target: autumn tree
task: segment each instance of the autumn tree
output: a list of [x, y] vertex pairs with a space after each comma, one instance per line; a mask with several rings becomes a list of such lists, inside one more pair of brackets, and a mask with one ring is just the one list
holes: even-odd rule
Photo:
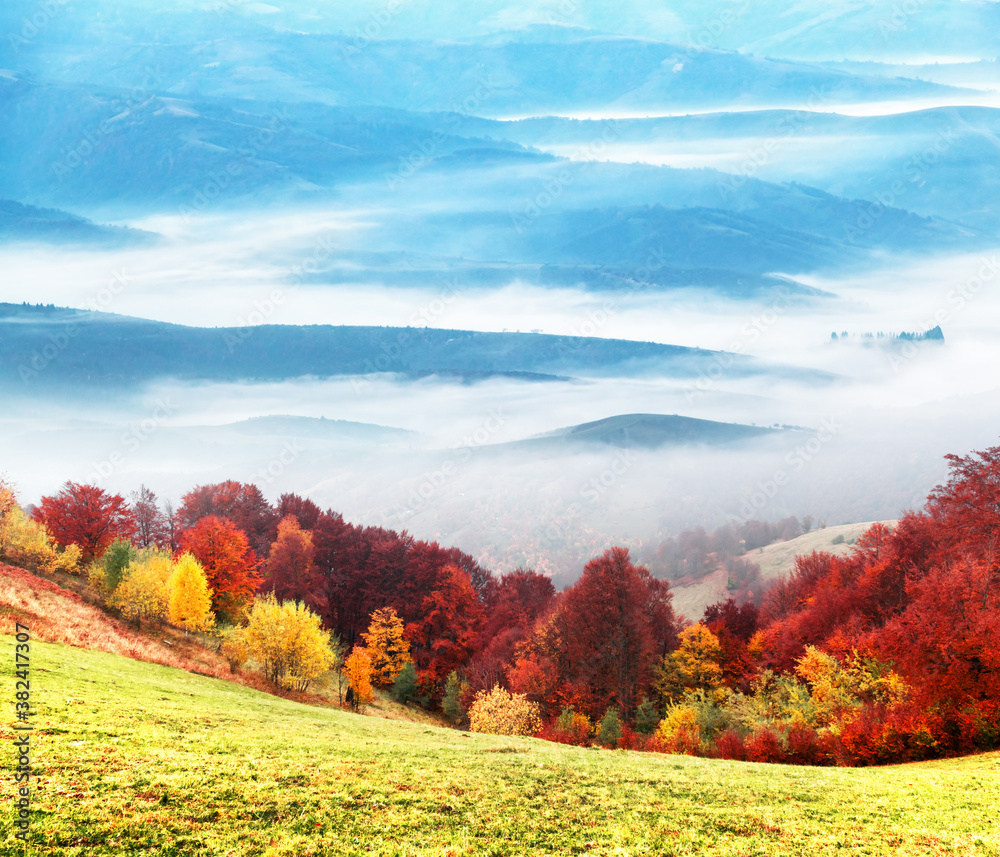
[[266, 566], [266, 576], [262, 588], [273, 590], [277, 599], [302, 601], [315, 607], [320, 599], [320, 586], [314, 564], [315, 550], [311, 533], [301, 528], [296, 516], [288, 515], [278, 524], [277, 537], [271, 547]]
[[981, 451], [975, 451], [966, 456], [946, 455], [950, 470], [948, 482], [934, 489], [928, 498], [927, 511], [938, 524], [944, 546], [950, 550], [952, 559], [963, 550], [995, 567], [1000, 565], [1000, 445]]
[[322, 629], [319, 617], [300, 602], [278, 602], [271, 592], [254, 599], [246, 627], [239, 632], [251, 658], [260, 664], [269, 680], [284, 687], [305, 690], [311, 681], [330, 670], [335, 662], [329, 634]]
[[[650, 608], [652, 588], [648, 572], [633, 565], [626, 549], [616, 546], [586, 565], [582, 577], [565, 595], [563, 604], [566, 626], [565, 646], [573, 681], [585, 696], [583, 703], [588, 713], [598, 719], [611, 706], [618, 706], [627, 714], [632, 713], [649, 686], [657, 644], [656, 639], [664, 630], [653, 625], [652, 617], [660, 614], [662, 622], [672, 621], [672, 613]], [[662, 593], [657, 585], [654, 596], [661, 599]]]
[[138, 547], [145, 548], [156, 546], [162, 547], [169, 545], [169, 528], [166, 516], [160, 508], [156, 494], [145, 485], [141, 485], [139, 489], [129, 494], [129, 507], [136, 525], [135, 532], [135, 542]]
[[75, 545], [71, 545], [59, 552], [43, 524], [27, 516], [18, 504], [13, 489], [0, 482], [0, 561], [31, 570], [49, 572], [57, 570], [77, 573], [81, 555], [80, 549]]
[[302, 529], [312, 531], [322, 514], [320, 507], [310, 500], [293, 493], [285, 493], [280, 496], [276, 511], [276, 515], [279, 521], [283, 520], [289, 516], [293, 516]]
[[361, 710], [373, 699], [373, 690], [371, 680], [371, 662], [367, 652], [362, 648], [356, 647], [344, 662], [343, 672], [349, 683], [351, 694], [351, 703], [355, 710]]
[[410, 643], [405, 639], [403, 622], [392, 607], [384, 607], [372, 613], [368, 630], [362, 635], [371, 663], [371, 681], [377, 686], [385, 687], [392, 685], [406, 663], [410, 662]]
[[33, 519], [42, 523], [55, 541], [64, 547], [75, 544], [81, 549], [81, 561], [87, 563], [102, 555], [107, 547], [116, 539], [132, 540], [136, 527], [134, 517], [125, 500], [120, 495], [110, 494], [97, 486], [79, 484], [68, 481], [57, 495], [43, 497], [39, 506], [35, 508], [32, 514]]
[[542, 727], [538, 706], [521, 694], [512, 694], [498, 685], [489, 692], [483, 691], [478, 692], [468, 713], [471, 732], [500, 735], [523, 736], [533, 735]]
[[722, 678], [722, 650], [718, 638], [704, 624], [696, 623], [680, 633], [680, 644], [677, 650], [664, 657], [656, 671], [656, 689], [664, 700], [669, 701], [679, 698], [687, 690], [711, 690], [720, 686]]
[[126, 618], [135, 622], [140, 629], [143, 622], [156, 622], [166, 617], [170, 599], [170, 582], [173, 571], [173, 563], [170, 554], [153, 549], [141, 552], [127, 566], [120, 582], [109, 599], [109, 604], [119, 609]]
[[194, 556], [205, 570], [209, 586], [213, 593], [213, 609], [225, 620], [236, 622], [248, 607], [260, 582], [257, 557], [250, 548], [246, 537], [231, 521], [213, 516], [200, 519], [195, 526], [183, 533], [180, 547]]
[[194, 556], [186, 552], [177, 560], [169, 581], [168, 620], [173, 624], [184, 628], [186, 632], [191, 631], [209, 631], [215, 623], [211, 608], [212, 602], [212, 593], [208, 585], [204, 571]]
[[245, 484], [230, 480], [222, 483], [198, 486], [183, 497], [181, 505], [176, 512], [177, 526], [182, 531], [190, 530], [206, 517], [214, 517], [226, 520], [244, 533], [250, 546], [259, 557], [267, 556], [275, 534], [277, 515], [257, 486], [252, 484]]
[[413, 646], [415, 665], [423, 669], [433, 683], [439, 687], [449, 672], [462, 666], [469, 658], [477, 645], [482, 619], [482, 608], [467, 572], [456, 565], [446, 565], [439, 573], [437, 587], [422, 600], [423, 617], [407, 626], [406, 633]]

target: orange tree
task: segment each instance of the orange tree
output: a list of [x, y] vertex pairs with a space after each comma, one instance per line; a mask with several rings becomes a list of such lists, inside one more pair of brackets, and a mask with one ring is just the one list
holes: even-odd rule
[[243, 615], [260, 583], [259, 563], [256, 555], [250, 548], [245, 534], [229, 521], [215, 516], [207, 516], [181, 536], [181, 549], [191, 553], [204, 568], [209, 585], [213, 592], [213, 609], [224, 619], [235, 621]]

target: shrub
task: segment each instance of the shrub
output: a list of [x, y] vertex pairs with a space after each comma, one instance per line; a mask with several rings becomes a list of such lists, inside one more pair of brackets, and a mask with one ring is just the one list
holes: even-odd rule
[[769, 727], [765, 727], [748, 738], [744, 743], [747, 761], [776, 763], [786, 761], [786, 752], [780, 737], [775, 730]]
[[637, 732], [643, 735], [651, 735], [656, 731], [659, 721], [659, 714], [655, 706], [652, 701], [645, 697], [642, 702], [638, 707], [636, 711], [635, 724], [635, 728]]
[[597, 729], [596, 737], [598, 742], [603, 746], [613, 749], [617, 747], [622, 737], [622, 728], [617, 709], [613, 708], [609, 708], [600, 722]]
[[527, 700], [525, 694], [512, 694], [497, 684], [490, 692], [479, 691], [469, 712], [470, 729], [474, 732], [501, 735], [532, 735], [539, 731], [541, 725], [538, 705]]
[[0, 483], [0, 561], [35, 571], [50, 572], [56, 569], [78, 574], [81, 551], [77, 545], [71, 543], [60, 553], [43, 524], [26, 516], [18, 504], [12, 490]]
[[746, 761], [746, 752], [743, 739], [737, 730], [731, 728], [722, 733], [715, 741], [715, 750], [714, 754], [717, 758], [729, 760]]
[[670, 752], [693, 754], [700, 748], [701, 738], [697, 711], [693, 706], [682, 704], [674, 704], [669, 707], [664, 718], [660, 723], [656, 733]]
[[397, 676], [393, 684], [391, 692], [396, 701], [405, 706], [417, 694], [418, 684], [416, 669], [412, 661], [408, 661]]
[[458, 725], [464, 717], [465, 712], [461, 704], [461, 699], [463, 688], [456, 671], [452, 670], [449, 674], [446, 682], [444, 695], [442, 701], [442, 710], [446, 717], [454, 724]]
[[576, 712], [572, 706], [563, 708], [559, 716], [555, 721], [550, 731], [550, 735], [544, 736], [561, 743], [583, 746], [589, 738], [593, 728], [589, 719], [583, 714]]
[[786, 731], [787, 749], [787, 760], [793, 764], [808, 765], [820, 765], [832, 763], [836, 759], [835, 746], [835, 740], [832, 734], [826, 731], [822, 733], [804, 724], [794, 724]]
[[235, 674], [249, 660], [249, 651], [241, 629], [233, 629], [224, 638], [220, 648], [221, 653], [228, 663], [231, 672]]

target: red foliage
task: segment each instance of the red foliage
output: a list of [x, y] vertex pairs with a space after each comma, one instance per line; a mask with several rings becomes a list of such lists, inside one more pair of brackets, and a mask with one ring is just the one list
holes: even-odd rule
[[229, 521], [213, 515], [200, 519], [195, 526], [184, 532], [181, 541], [181, 549], [194, 555], [205, 571], [208, 584], [212, 591], [213, 610], [230, 619], [235, 619], [252, 599], [260, 583], [258, 558], [250, 548], [246, 536]]
[[844, 763], [862, 766], [892, 763], [917, 761], [940, 755], [939, 740], [942, 725], [939, 717], [925, 709], [910, 705], [901, 705], [890, 708], [883, 705], [865, 706], [843, 729], [840, 736]]
[[485, 639], [491, 639], [511, 628], [528, 629], [539, 616], [546, 612], [555, 598], [555, 589], [550, 579], [531, 570], [519, 568], [498, 578], [490, 578], [484, 587], [483, 598], [487, 618], [484, 633]]
[[731, 728], [719, 735], [715, 742], [715, 747], [714, 756], [721, 759], [740, 761], [746, 761], [746, 752], [743, 740], [739, 733]]
[[582, 697], [582, 710], [596, 720], [610, 707], [618, 707], [629, 716], [649, 687], [654, 660], [663, 642], [675, 633], [669, 592], [645, 570], [633, 566], [626, 549], [615, 547], [586, 565], [582, 577], [565, 595], [562, 603], [566, 631], [563, 641], [570, 679]]
[[928, 499], [928, 512], [937, 525], [940, 547], [954, 557], [958, 553], [971, 553], [994, 567], [1000, 558], [1000, 445], [982, 451], [976, 451], [967, 456], [947, 455], [951, 473], [947, 483], [934, 489]]
[[756, 672], [756, 666], [749, 654], [747, 644], [757, 630], [759, 623], [759, 612], [756, 606], [748, 602], [737, 608], [735, 600], [731, 598], [726, 601], [709, 606], [704, 613], [704, 622], [719, 640], [722, 654], [720, 665], [722, 669], [722, 680], [727, 686], [747, 691], [751, 680]]
[[787, 754], [777, 731], [768, 726], [748, 738], [744, 742], [746, 761], [769, 763], [782, 763], [787, 761]]
[[322, 611], [322, 596], [318, 576], [313, 563], [315, 551], [310, 533], [301, 528], [295, 516], [289, 515], [278, 525], [278, 537], [272, 545], [266, 565], [266, 577], [261, 589], [272, 589], [278, 601], [291, 600], [305, 602], [311, 609]]
[[440, 570], [436, 587], [422, 601], [420, 619], [406, 624], [406, 636], [412, 645], [411, 652], [415, 664], [437, 685], [441, 684], [451, 671], [461, 668], [474, 651], [479, 638], [482, 621], [482, 610], [468, 573], [456, 565], [448, 565]]
[[945, 701], [956, 707], [971, 699], [1000, 699], [1000, 569], [990, 567], [982, 561], [965, 560], [932, 570], [925, 576], [909, 582], [908, 592], [911, 603], [908, 609], [884, 628], [875, 639], [887, 656], [893, 658], [908, 679], [922, 688], [921, 696], [927, 701]]
[[839, 747], [837, 740], [832, 734], [828, 733], [821, 735], [811, 728], [803, 724], [796, 724], [786, 730], [787, 751], [785, 760], [793, 764], [806, 765], [824, 765], [835, 764], [838, 757]]
[[245, 484], [230, 480], [217, 484], [198, 486], [182, 497], [182, 504], [176, 513], [177, 525], [181, 531], [191, 529], [204, 518], [210, 516], [226, 519], [243, 532], [257, 555], [266, 556], [275, 537], [278, 517], [257, 486], [252, 484]]
[[131, 540], [136, 532], [135, 519], [125, 500], [119, 495], [113, 495], [96, 486], [79, 484], [68, 481], [55, 497], [43, 497], [40, 505], [33, 510], [32, 517], [45, 525], [49, 533], [58, 544], [65, 546], [76, 544], [81, 548], [83, 561], [88, 562], [102, 555], [108, 546], [117, 539]]
[[313, 530], [322, 513], [320, 507], [312, 501], [293, 493], [286, 493], [281, 495], [276, 511], [276, 515], [279, 520], [283, 520], [290, 515], [295, 517], [300, 527], [304, 530]]

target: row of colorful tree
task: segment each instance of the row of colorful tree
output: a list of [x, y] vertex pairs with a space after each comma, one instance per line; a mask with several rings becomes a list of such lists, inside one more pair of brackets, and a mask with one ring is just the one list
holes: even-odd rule
[[[624, 744], [739, 758], [868, 764], [997, 746], [1000, 734], [1000, 446], [964, 457], [950, 456], [951, 478], [932, 492], [925, 510], [906, 514], [894, 529], [875, 524], [846, 558], [819, 553], [799, 558], [792, 573], [766, 591], [761, 607], [731, 600], [710, 607], [700, 622], [685, 625], [673, 612], [669, 587], [617, 547], [590, 561], [574, 584], [558, 594], [547, 577], [525, 569], [495, 577], [462, 552], [379, 528], [356, 526], [296, 495], [284, 495], [273, 508], [254, 486], [231, 482], [198, 487], [184, 497], [178, 510], [162, 510], [145, 488], [127, 501], [90, 486], [68, 484], [19, 523], [36, 541], [59, 543], [52, 565], [94, 562], [107, 575], [123, 565], [115, 552], [162, 550], [191, 557], [203, 571], [220, 622], [247, 625], [259, 592], [311, 612], [341, 643], [354, 672], [428, 705], [443, 705], [455, 722], [473, 722], [476, 704], [501, 690], [511, 699], [535, 707], [541, 734], [559, 740], [590, 741], [600, 725], [619, 720]], [[389, 669], [372, 640], [376, 621], [389, 618], [404, 654]]]

